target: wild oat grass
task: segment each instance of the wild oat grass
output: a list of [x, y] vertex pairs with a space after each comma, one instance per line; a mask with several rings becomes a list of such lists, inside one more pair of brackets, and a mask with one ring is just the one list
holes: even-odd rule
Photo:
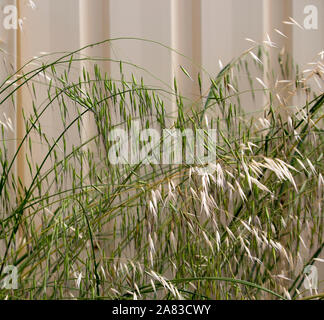
[[[31, 112], [24, 114], [25, 136], [17, 145], [17, 152], [10, 157], [5, 133], [13, 126], [8, 118], [0, 124], [2, 132], [0, 196], [1, 200], [1, 278], [6, 265], [16, 265], [19, 271], [19, 288], [15, 290], [0, 290], [1, 298], [14, 299], [299, 299], [308, 294], [303, 292], [303, 267], [316, 262], [323, 250], [323, 113], [324, 95], [322, 91], [324, 67], [322, 59], [312, 65], [306, 76], [283, 51], [278, 56], [279, 75], [272, 73], [270, 64], [264, 67], [272, 41], [261, 45], [257, 44], [224, 67], [216, 77], [210, 77], [209, 91], [204, 92], [201, 79], [206, 73], [191, 75], [181, 66], [182, 71], [199, 84], [200, 97], [191, 102], [181, 95], [181, 86], [175, 79], [173, 88], [151, 86], [122, 71], [127, 62], [108, 60], [120, 65], [120, 79], [113, 79], [97, 65], [107, 59], [82, 56], [84, 48], [61, 56], [48, 55], [32, 60], [1, 83], [0, 103], [15, 102], [17, 92], [25, 87], [29, 88], [33, 107]], [[218, 160], [206, 167], [198, 163], [171, 165], [154, 164], [112, 165], [109, 159], [109, 150], [112, 145], [108, 134], [115, 128], [129, 129], [133, 120], [138, 120], [141, 128], [193, 130], [217, 128], [217, 139], [213, 146]], [[54, 111], [59, 116], [58, 131], [54, 136], [47, 133], [41, 122]], [[15, 174], [16, 159], [23, 154], [31, 177], [22, 182]], [[245, 112], [245, 96], [264, 102], [253, 112]], [[85, 120], [88, 116], [95, 124], [94, 135], [85, 136]], [[79, 63], [88, 63], [79, 79], [72, 76]], [[47, 100], [39, 102], [39, 84], [47, 88]], [[247, 78], [250, 89], [241, 89]], [[176, 114], [171, 114], [172, 103], [176, 103]], [[92, 46], [112, 44], [113, 39]], [[315, 81], [320, 88], [315, 90], [311, 81]], [[206, 149], [208, 144], [204, 137], [203, 142]], [[297, 102], [293, 108], [289, 101]]]

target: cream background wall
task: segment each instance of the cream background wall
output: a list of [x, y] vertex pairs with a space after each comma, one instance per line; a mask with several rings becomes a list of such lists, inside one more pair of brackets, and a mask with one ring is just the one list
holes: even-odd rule
[[[324, 0], [68, 0], [33, 0], [36, 6], [34, 10], [29, 6], [27, 0], [0, 0], [0, 22], [4, 20], [3, 9], [5, 5], [12, 4], [18, 7], [19, 17], [25, 19], [21, 30], [7, 30], [0, 23], [0, 36], [1, 60], [6, 59], [6, 64], [0, 62], [0, 82], [4, 81], [8, 73], [9, 63], [15, 68], [21, 66], [28, 60], [45, 52], [70, 51], [94, 42], [110, 38], [136, 37], [154, 40], [181, 52], [186, 58], [157, 44], [135, 40], [120, 39], [99, 48], [85, 50], [84, 54], [129, 61], [150, 71], [155, 77], [131, 67], [125, 67], [127, 72], [134, 72], [137, 77], [144, 76], [151, 84], [172, 86], [173, 78], [177, 77], [183, 93], [194, 99], [198, 94], [197, 85], [188, 79], [180, 70], [180, 64], [196, 79], [197, 65], [202, 65], [213, 77], [220, 71], [219, 60], [225, 64], [252, 45], [244, 39], [247, 37], [260, 42], [269, 34], [272, 40], [284, 46], [291, 51], [297, 63], [304, 64], [316, 58], [318, 53], [324, 49]], [[17, 98], [15, 106], [6, 102], [1, 105], [0, 120], [3, 120], [3, 112], [13, 120], [13, 131], [6, 131], [6, 138], [19, 141], [23, 135], [21, 113], [22, 108], [26, 111], [31, 110], [31, 100], [28, 92], [24, 89]], [[318, 30], [301, 30], [297, 27], [282, 24], [290, 16], [302, 24], [305, 17], [304, 7], [311, 4], [318, 8], [319, 20]], [[41, 121], [48, 133], [54, 137], [60, 129], [56, 126], [59, 122], [58, 113], [51, 109]], [[22, 153], [16, 169], [18, 176], [28, 184], [27, 166]], [[102, 63], [101, 67], [113, 77], [119, 74], [119, 65], [115, 63]], [[39, 86], [38, 102], [46, 98], [46, 91]], [[92, 134], [91, 118], [88, 120], [84, 135]], [[290, 37], [285, 39], [273, 31], [277, 28]], [[16, 144], [14, 140], [8, 145], [11, 152], [15, 152]], [[44, 150], [40, 147], [35, 153], [41, 158]], [[76, 133], [72, 130], [68, 136], [73, 140]], [[76, 66], [75, 75], [79, 74], [81, 66]], [[174, 105], [170, 102], [169, 110], [173, 112]]]
[[[24, 18], [23, 29], [17, 32], [2, 29], [0, 36], [3, 41], [2, 47], [8, 45], [12, 47], [11, 53], [17, 57], [19, 65], [41, 52], [68, 51], [90, 43], [109, 38], [130, 37], [144, 38], [160, 42], [177, 50], [186, 56], [189, 60], [156, 44], [133, 40], [117, 40], [108, 45], [95, 50], [89, 50], [84, 54], [91, 54], [119, 60], [127, 60], [148, 70], [164, 83], [171, 85], [175, 75], [181, 85], [183, 94], [193, 97], [198, 94], [197, 81], [192, 82], [181, 72], [179, 65], [183, 65], [196, 80], [196, 69], [194, 65], [202, 65], [212, 77], [220, 70], [219, 59], [225, 64], [251, 46], [244, 38], [248, 38], [261, 42], [268, 33], [273, 41], [286, 46], [293, 54], [297, 62], [304, 63], [313, 58], [323, 48], [324, 30], [322, 23], [324, 2], [320, 0], [162, 0], [55, 0], [32, 0], [36, 7], [33, 11], [28, 0], [18, 0], [20, 17]], [[304, 7], [309, 4], [317, 5], [319, 15], [319, 29], [315, 31], [303, 31], [294, 26], [286, 26], [281, 22], [291, 16], [302, 24], [304, 17]], [[113, 75], [119, 72], [119, 66], [115, 63], [106, 63], [103, 67]], [[288, 41], [273, 31], [277, 28], [289, 36]], [[129, 71], [140, 76], [144, 73], [130, 67]], [[162, 83], [146, 74], [152, 84]], [[18, 57], [15, 50], [17, 44], [16, 37], [20, 51]], [[0, 0], [2, 7], [8, 0]], [[20, 33], [17, 39], [16, 33]]]

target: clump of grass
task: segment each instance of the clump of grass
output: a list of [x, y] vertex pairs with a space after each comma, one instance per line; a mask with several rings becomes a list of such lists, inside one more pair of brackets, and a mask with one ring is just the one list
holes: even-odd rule
[[[1, 214], [0, 240], [2, 245], [0, 271], [2, 279], [5, 265], [16, 265], [19, 271], [19, 288], [15, 290], [0, 290], [0, 297], [14, 299], [239, 299], [302, 298], [303, 265], [315, 263], [323, 248], [323, 116], [324, 93], [311, 90], [310, 81], [323, 82], [323, 64], [318, 61], [306, 78], [294, 66], [292, 61], [280, 55], [279, 62], [283, 79], [294, 76], [295, 81], [277, 81], [272, 85], [272, 72], [266, 73], [262, 62], [268, 57], [268, 47], [256, 45], [224, 67], [216, 77], [211, 77], [208, 92], [203, 92], [200, 74], [191, 75], [182, 67], [184, 73], [199, 82], [201, 95], [197, 101], [190, 101], [181, 95], [181, 86], [175, 80], [173, 88], [150, 86], [123, 71], [124, 62], [109, 60], [120, 65], [120, 79], [112, 79], [97, 66], [101, 60], [81, 55], [83, 48], [43, 64], [40, 58], [32, 61], [6, 79], [0, 88], [0, 105], [15, 98], [15, 94], [25, 87], [30, 88], [33, 110], [24, 116], [25, 137], [17, 143], [17, 151], [12, 157], [7, 150], [6, 132], [11, 122], [0, 123], [3, 137], [0, 158], [2, 174], [0, 182]], [[140, 128], [191, 130], [197, 134], [212, 128], [217, 130], [217, 138], [211, 146], [204, 137], [202, 144], [217, 155], [217, 160], [206, 167], [199, 163], [170, 165], [137, 163], [115, 165], [110, 162], [109, 151], [113, 143], [109, 135], [113, 129], [119, 128], [130, 131], [132, 121], [137, 121]], [[47, 132], [41, 122], [53, 108], [59, 116], [61, 130], [54, 135]], [[23, 182], [15, 174], [14, 168], [19, 156], [23, 156], [29, 169], [29, 178]], [[261, 97], [265, 103], [254, 112], [246, 113], [242, 100], [249, 94], [254, 99]], [[48, 98], [40, 104], [38, 97], [37, 82], [46, 84]], [[96, 127], [91, 135], [85, 135], [85, 120], [91, 118]], [[304, 96], [304, 102], [293, 108], [285, 104], [296, 96]], [[75, 78], [74, 70], [79, 62], [91, 65]], [[249, 80], [250, 90], [241, 89], [242, 77]], [[176, 114], [169, 112], [176, 103]], [[303, 246], [307, 246], [308, 254], [302, 253]], [[40, 64], [37, 68], [29, 68], [34, 63]]]

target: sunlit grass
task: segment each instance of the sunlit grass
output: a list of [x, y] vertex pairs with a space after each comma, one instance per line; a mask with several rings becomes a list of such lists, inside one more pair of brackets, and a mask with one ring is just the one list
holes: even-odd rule
[[[181, 95], [181, 85], [175, 80], [172, 88], [162, 83], [159, 88], [122, 71], [125, 65], [140, 68], [132, 63], [110, 60], [120, 65], [120, 79], [113, 79], [96, 65], [105, 59], [82, 56], [82, 48], [42, 65], [41, 58], [31, 61], [0, 85], [0, 104], [15, 100], [15, 94], [27, 86], [34, 104], [32, 111], [24, 114], [26, 133], [23, 141], [17, 141], [17, 153], [9, 157], [6, 134], [11, 125], [1, 124], [3, 146], [0, 151], [1, 177], [0, 183], [1, 211], [1, 278], [6, 265], [17, 265], [20, 277], [18, 290], [0, 290], [1, 298], [18, 299], [271, 299], [299, 298], [303, 296], [303, 267], [314, 263], [324, 247], [323, 238], [323, 114], [324, 94], [307, 86], [314, 77], [323, 82], [323, 65], [319, 63], [305, 80], [290, 60], [283, 66], [284, 57], [280, 54], [281, 77], [294, 77], [296, 81], [271, 84], [274, 79], [271, 71], [263, 78], [264, 67], [262, 63], [268, 56], [268, 48], [256, 46], [225, 66], [216, 77], [211, 77], [207, 92], [202, 88], [201, 76], [208, 77], [207, 72], [191, 75], [181, 66], [183, 73], [199, 83], [201, 97], [194, 102]], [[199, 163], [174, 165], [146, 164], [112, 165], [108, 156], [112, 143], [109, 139], [110, 131], [118, 127], [129, 131], [133, 120], [138, 120], [142, 128], [193, 130], [217, 128], [217, 141], [212, 145], [218, 159], [208, 170]], [[59, 130], [53, 138], [42, 125], [42, 120], [54, 111], [60, 117]], [[15, 165], [20, 154], [25, 158], [30, 176], [23, 184], [15, 175]], [[258, 112], [245, 112], [244, 98], [248, 94], [254, 102], [261, 96], [262, 106], [255, 102]], [[92, 136], [85, 136], [85, 119], [89, 115], [96, 127]], [[298, 96], [305, 96], [305, 103], [292, 107], [284, 103]], [[46, 101], [40, 102], [37, 98], [40, 88], [46, 86], [48, 95]], [[80, 77], [74, 77], [79, 63], [87, 63]], [[176, 103], [176, 114], [170, 114], [172, 103]], [[250, 89], [241, 89], [248, 78]], [[301, 252], [305, 243], [308, 255]], [[50, 61], [52, 55], [47, 55], [45, 60]], [[37, 62], [40, 67], [29, 67]]]

